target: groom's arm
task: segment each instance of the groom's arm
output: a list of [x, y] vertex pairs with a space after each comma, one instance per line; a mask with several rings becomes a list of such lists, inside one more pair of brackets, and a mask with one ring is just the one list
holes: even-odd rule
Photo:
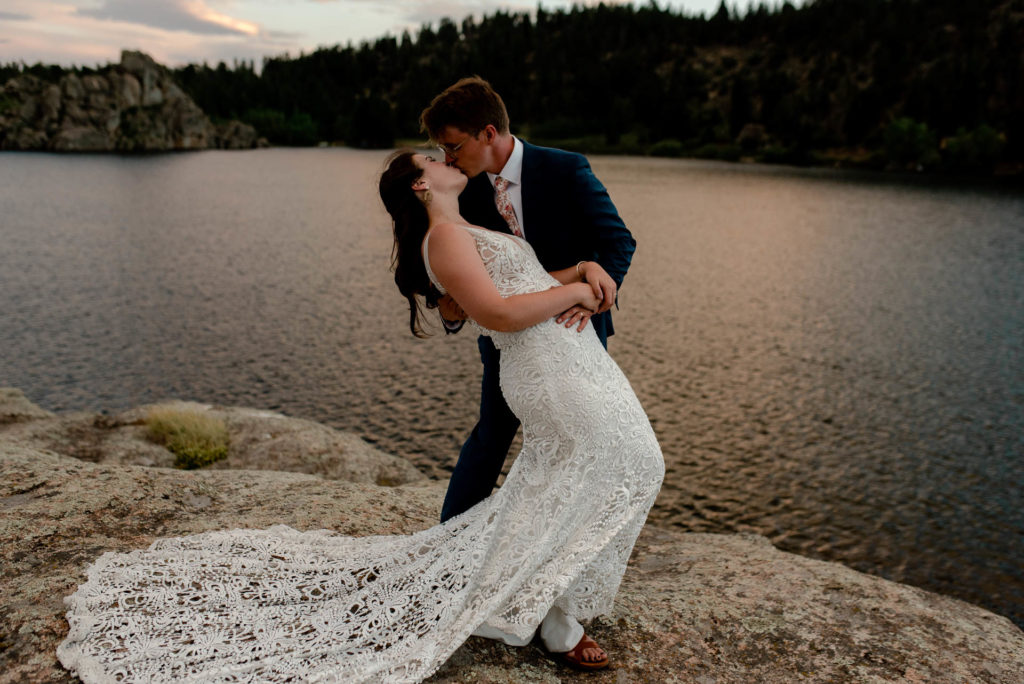
[[[622, 285], [636, 249], [636, 241], [608, 196], [608, 192], [594, 174], [586, 158], [579, 155], [573, 178], [575, 197], [585, 233], [594, 251], [594, 260], [599, 266], [597, 277], [602, 269], [614, 282], [616, 292]], [[587, 282], [593, 281], [593, 276], [588, 273]]]
[[592, 242], [595, 252], [595, 260], [614, 281], [617, 287], [621, 286], [630, 265], [636, 245], [634, 238], [623, 222], [605, 188], [596, 177], [585, 157], [579, 155], [575, 157], [577, 165], [574, 174], [574, 196], [585, 234]]
[[[573, 198], [580, 238], [585, 241], [585, 249], [590, 252], [592, 261], [582, 262], [577, 266], [583, 271], [585, 281], [601, 291], [602, 303], [598, 311], [603, 312], [617, 304], [617, 294], [629, 267], [636, 244], [634, 239], [619, 215], [605, 188], [595, 176], [586, 157], [573, 153], [572, 160], [570, 196]], [[582, 331], [592, 314], [577, 306], [559, 315], [556, 320], [568, 327], [575, 325]]]

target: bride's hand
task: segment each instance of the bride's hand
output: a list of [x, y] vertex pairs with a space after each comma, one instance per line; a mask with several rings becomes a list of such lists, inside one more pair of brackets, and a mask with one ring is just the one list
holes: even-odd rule
[[563, 323], [568, 328], [577, 325], [577, 331], [580, 332], [584, 329], [595, 311], [600, 305], [601, 301], [593, 292], [592, 288], [585, 283], [577, 283], [570, 286], [575, 287], [579, 285], [584, 286], [580, 289], [580, 303], [563, 312], [556, 318], [556, 322]]

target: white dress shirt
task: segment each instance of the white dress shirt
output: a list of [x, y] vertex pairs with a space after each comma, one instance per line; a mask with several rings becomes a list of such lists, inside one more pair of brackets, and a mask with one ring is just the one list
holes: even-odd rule
[[508, 184], [507, 192], [520, 226], [525, 237], [525, 224], [522, 206], [522, 172], [524, 145], [518, 138], [513, 136], [514, 144], [513, 150], [508, 160], [499, 174], [486, 173], [493, 189], [495, 180], [499, 176], [507, 180]]

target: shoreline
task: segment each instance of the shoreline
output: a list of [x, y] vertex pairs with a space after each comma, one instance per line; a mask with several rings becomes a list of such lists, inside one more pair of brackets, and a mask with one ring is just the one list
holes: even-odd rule
[[[734, 154], [734, 146], [727, 145], [687, 148], [676, 154], [651, 153], [646, 147], [612, 146], [573, 139], [564, 140], [526, 139], [540, 146], [557, 148], [579, 153], [589, 157], [628, 157], [696, 162], [716, 162], [748, 167], [770, 167], [789, 171], [808, 170], [827, 170], [856, 172], [873, 179], [957, 186], [969, 186], [1017, 189], [1024, 186], [1024, 164], [1008, 164], [990, 174], [975, 174], [943, 170], [939, 168], [897, 168], [877, 160], [877, 151], [867, 156], [858, 151], [821, 152], [811, 151], [805, 161], [795, 161], [787, 154]], [[406, 147], [425, 150], [435, 149], [418, 139], [397, 139], [392, 147], [370, 148], [323, 142], [313, 145], [262, 145], [254, 147], [233, 149], [221, 148], [141, 150], [91, 150], [7, 149], [0, 150], [1, 155], [36, 154], [73, 157], [101, 156], [108, 157], [140, 158], [204, 152], [253, 152], [259, 150], [286, 150], [345, 149], [362, 152], [383, 152]]]

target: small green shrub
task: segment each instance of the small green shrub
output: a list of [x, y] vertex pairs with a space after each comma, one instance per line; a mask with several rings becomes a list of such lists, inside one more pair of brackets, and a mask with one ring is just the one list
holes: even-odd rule
[[304, 112], [294, 111], [287, 115], [283, 111], [267, 108], [254, 108], [246, 111], [241, 118], [245, 122], [255, 127], [259, 134], [267, 138], [271, 143], [285, 145], [305, 146], [317, 144], [318, 134], [316, 124], [310, 115]]
[[971, 172], [984, 171], [990, 171], [1000, 159], [1005, 142], [1005, 137], [992, 127], [984, 124], [970, 131], [960, 128], [955, 135], [943, 141], [944, 162], [950, 170]]
[[186, 469], [194, 469], [204, 467], [226, 457], [228, 445], [228, 430], [225, 422], [221, 419], [193, 411], [157, 407], [150, 411], [145, 418], [149, 438], [155, 442], [162, 445], [175, 454], [175, 467]]
[[694, 157], [705, 159], [714, 159], [726, 161], [738, 161], [742, 155], [742, 150], [738, 145], [709, 143], [702, 146], [693, 152]]
[[770, 145], [761, 149], [757, 155], [757, 160], [764, 163], [789, 165], [798, 166], [807, 166], [817, 162], [821, 163], [823, 160], [816, 159], [813, 153], [805, 148], [797, 147], [787, 147]]
[[922, 168], [934, 165], [939, 160], [938, 147], [934, 134], [925, 123], [920, 122], [904, 117], [893, 120], [884, 131], [884, 145], [887, 156], [892, 163], [907, 168]]
[[673, 139], [663, 139], [650, 146], [647, 153], [651, 156], [660, 157], [679, 157], [683, 156], [685, 150], [683, 144], [679, 140]]
[[766, 146], [761, 150], [758, 158], [760, 162], [771, 164], [790, 164], [794, 155], [792, 149], [781, 146]]

